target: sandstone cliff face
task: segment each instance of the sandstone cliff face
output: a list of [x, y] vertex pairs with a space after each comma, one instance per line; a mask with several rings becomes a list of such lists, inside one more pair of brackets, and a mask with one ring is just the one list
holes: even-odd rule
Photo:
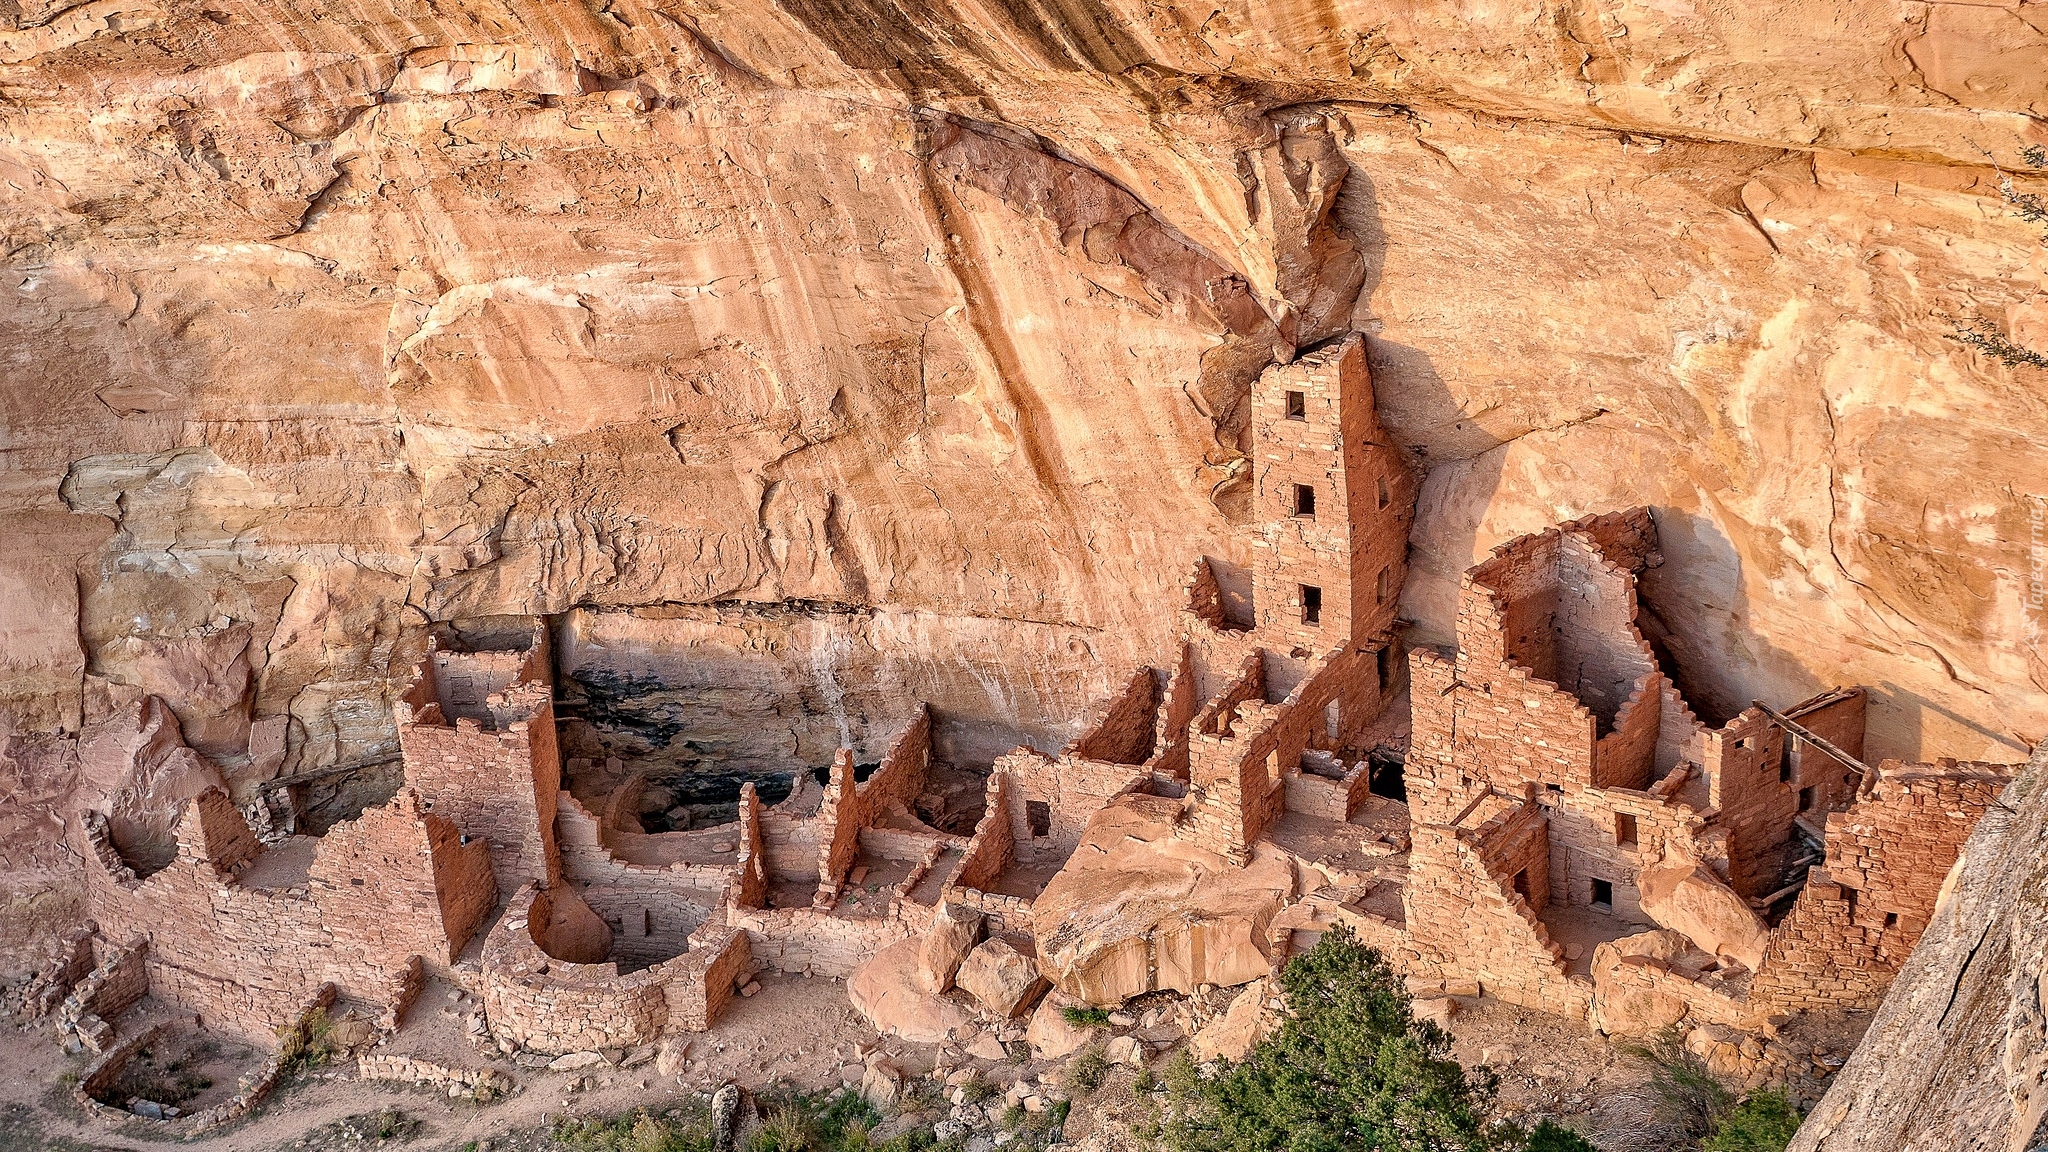
[[[2048, 455], [2042, 373], [2004, 366], [1949, 340], [1950, 318], [1985, 317], [2016, 338], [2048, 345], [2048, 248], [2000, 196], [1998, 165], [2020, 193], [2048, 191], [2029, 158], [2048, 141], [2048, 5], [1569, 3], [1541, 8], [1266, 1], [1213, 5], [705, 1], [438, 5], [28, 0], [0, 11], [0, 340], [4, 342], [0, 700], [22, 734], [70, 730], [143, 692], [171, 701], [188, 741], [238, 781], [377, 757], [391, 746], [388, 700], [432, 618], [576, 611], [608, 635], [610, 667], [686, 662], [654, 616], [696, 620], [730, 652], [771, 658], [760, 692], [850, 683], [829, 723], [765, 725], [749, 756], [887, 740], [913, 693], [930, 697], [962, 754], [1069, 734], [1088, 700], [1170, 643], [1177, 585], [1198, 553], [1239, 559], [1244, 387], [1263, 364], [1340, 330], [1367, 330], [1385, 422], [1427, 470], [1403, 609], [1423, 641], [1447, 637], [1456, 575], [1495, 542], [1567, 517], [1642, 502], [1657, 507], [1668, 561], [1645, 582], [1694, 700], [1717, 709], [1847, 681], [1873, 684], [1872, 755], [2001, 755], [2048, 730], [2048, 668], [2029, 635], [2027, 548]], [[60, 755], [9, 761], [29, 806], [66, 787]]]
[[2004, 792], [2002, 805], [1986, 814], [1952, 872], [1935, 918], [1896, 980], [1861, 1044], [1802, 1127], [1789, 1152], [2021, 1152], [2038, 1146], [2043, 1117], [2048, 1113], [2048, 873], [2042, 864], [2048, 845], [2048, 752], [2041, 752]]

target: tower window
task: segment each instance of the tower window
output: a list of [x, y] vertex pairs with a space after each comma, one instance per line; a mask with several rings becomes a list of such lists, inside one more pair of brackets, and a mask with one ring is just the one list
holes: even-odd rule
[[1305, 393], [1298, 391], [1287, 391], [1285, 395], [1286, 399], [1286, 414], [1288, 419], [1297, 420], [1305, 420], [1306, 416]]
[[1603, 907], [1611, 911], [1613, 904], [1613, 884], [1609, 881], [1594, 878], [1591, 883], [1591, 903], [1597, 907]]
[[1377, 603], [1385, 604], [1391, 596], [1392, 588], [1390, 567], [1384, 567], [1379, 570], [1376, 580], [1376, 593]]
[[1322, 602], [1322, 590], [1316, 586], [1300, 585], [1302, 612], [1302, 622], [1307, 625], [1319, 625]]
[[1294, 515], [1302, 517], [1314, 517], [1316, 510], [1316, 491], [1311, 485], [1295, 484], [1293, 488], [1293, 503]]
[[1377, 508], [1383, 510], [1387, 508], [1390, 502], [1390, 488], [1386, 476], [1380, 476], [1377, 481]]

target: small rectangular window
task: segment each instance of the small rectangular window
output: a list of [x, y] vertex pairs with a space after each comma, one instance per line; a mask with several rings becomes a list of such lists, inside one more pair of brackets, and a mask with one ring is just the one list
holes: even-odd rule
[[1293, 488], [1293, 514], [1300, 517], [1314, 517], [1316, 510], [1316, 491], [1311, 485], [1295, 484]]
[[1031, 835], [1035, 838], [1041, 838], [1050, 834], [1050, 806], [1048, 802], [1027, 800], [1026, 805], [1027, 824]]
[[1388, 601], [1392, 593], [1391, 572], [1391, 567], [1384, 567], [1377, 573], [1376, 584], [1376, 603], [1383, 604]]
[[1592, 882], [1592, 904], [1596, 907], [1604, 908], [1611, 911], [1613, 904], [1613, 886], [1610, 881], [1595, 879]]
[[1320, 621], [1320, 614], [1322, 602], [1322, 592], [1319, 587], [1304, 585], [1300, 586], [1302, 614], [1302, 622], [1307, 625], [1318, 625]]
[[1637, 843], [1637, 833], [1636, 816], [1625, 813], [1617, 813], [1615, 817], [1615, 840], [1619, 846], [1632, 847]]
[[1390, 490], [1388, 480], [1384, 475], [1377, 479], [1377, 508], [1383, 510], [1387, 508], [1390, 502]]
[[1816, 789], [1812, 785], [1799, 790], [1798, 797], [1798, 812], [1808, 812], [1813, 807], [1816, 797]]
[[1286, 414], [1288, 419], [1297, 420], [1305, 420], [1305, 393], [1298, 391], [1286, 391]]
[[1779, 777], [1780, 783], [1790, 784], [1793, 780], [1793, 761], [1791, 753], [1791, 744], [1788, 740], [1782, 747], [1779, 765]]

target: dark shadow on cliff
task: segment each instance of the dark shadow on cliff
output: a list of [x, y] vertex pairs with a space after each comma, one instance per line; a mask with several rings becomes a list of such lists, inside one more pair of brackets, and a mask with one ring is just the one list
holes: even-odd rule
[[1365, 332], [1379, 418], [1395, 442], [1405, 449], [1418, 480], [1417, 509], [1410, 537], [1409, 577], [1402, 594], [1401, 617], [1415, 627], [1414, 643], [1451, 643], [1458, 583], [1464, 571], [1479, 559], [1473, 555], [1481, 521], [1501, 482], [1506, 444], [1467, 419], [1428, 351], [1385, 338], [1375, 309], [1390, 242], [1381, 214], [1378, 193], [1370, 173], [1353, 160], [1332, 216], [1334, 225], [1356, 244], [1365, 264], [1365, 277], [1352, 312], [1352, 328]]

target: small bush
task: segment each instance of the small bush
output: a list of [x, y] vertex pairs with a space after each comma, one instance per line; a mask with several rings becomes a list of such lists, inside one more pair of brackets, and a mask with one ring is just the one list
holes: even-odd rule
[[2015, 343], [2003, 335], [1988, 321], [1981, 318], [1968, 326], [1957, 322], [1951, 333], [1951, 338], [1998, 360], [2009, 367], [2031, 367], [2048, 369], [2048, 355]]
[[1075, 1057], [1066, 1074], [1066, 1082], [1071, 1088], [1083, 1092], [1092, 1092], [1100, 1086], [1109, 1068], [1105, 1049], [1100, 1045], [1091, 1045]]
[[937, 1081], [927, 1077], [921, 1077], [906, 1083], [899, 1099], [900, 1109], [905, 1112], [928, 1111], [941, 1105], [943, 1093]]
[[1788, 1097], [1780, 1090], [1767, 1090], [1753, 1093], [1720, 1118], [1713, 1132], [1702, 1145], [1704, 1152], [1783, 1152], [1800, 1126], [1801, 1116]]
[[1677, 1130], [1687, 1142], [1699, 1141], [1713, 1131], [1718, 1121], [1733, 1106], [1733, 1095], [1707, 1069], [1703, 1061], [1685, 1047], [1675, 1031], [1667, 1030], [1649, 1045], [1623, 1048], [1623, 1052], [1652, 1065], [1651, 1088], [1658, 1099], [1654, 1111], [1657, 1118]]
[[814, 1118], [798, 1105], [784, 1105], [771, 1112], [761, 1127], [750, 1136], [746, 1144], [747, 1152], [812, 1152], [816, 1149], [817, 1127]]
[[1569, 1129], [1548, 1120], [1543, 1120], [1530, 1132], [1526, 1146], [1526, 1152], [1598, 1152], [1597, 1148], [1583, 1137]]
[[280, 1031], [278, 1056], [287, 1076], [323, 1065], [340, 1050], [333, 1036], [334, 1024], [324, 1008], [315, 1008], [294, 1025], [289, 1025]]
[[973, 1077], [961, 1084], [960, 1088], [965, 1104], [978, 1105], [996, 1096], [999, 1091], [996, 1086], [977, 1072]]
[[551, 1134], [557, 1143], [573, 1152], [710, 1152], [712, 1144], [707, 1114], [664, 1119], [641, 1109], [610, 1120], [587, 1120], [565, 1119], [555, 1125]]
[[1061, 1016], [1070, 1026], [1081, 1028], [1107, 1028], [1110, 1024], [1108, 1011], [1099, 1007], [1064, 1006], [1060, 1010]]

